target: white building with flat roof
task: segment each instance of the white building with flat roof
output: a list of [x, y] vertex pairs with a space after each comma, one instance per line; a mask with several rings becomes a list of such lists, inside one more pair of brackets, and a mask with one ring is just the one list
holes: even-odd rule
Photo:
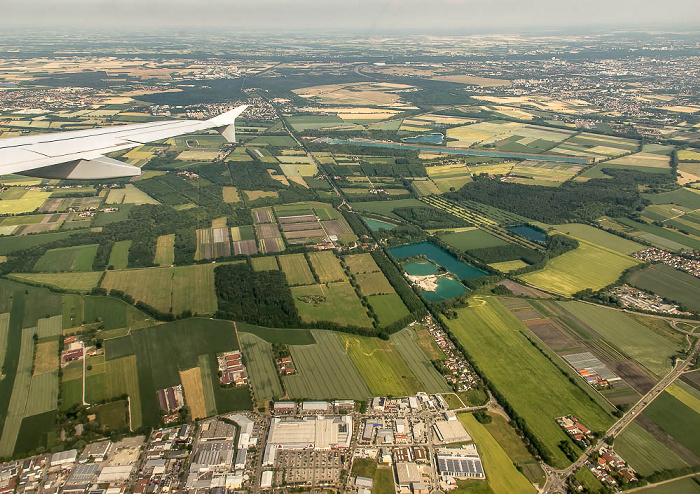
[[275, 451], [282, 449], [314, 449], [319, 450], [344, 449], [350, 446], [352, 431], [352, 417], [348, 415], [331, 417], [319, 415], [314, 417], [294, 418], [286, 418], [276, 417], [271, 421], [263, 462], [266, 466], [274, 463]]

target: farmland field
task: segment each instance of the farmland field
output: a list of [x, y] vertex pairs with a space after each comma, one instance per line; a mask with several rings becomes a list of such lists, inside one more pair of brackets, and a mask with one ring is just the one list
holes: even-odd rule
[[278, 257], [279, 264], [287, 279], [289, 286], [304, 285], [310, 285], [316, 283], [306, 258], [304, 254], [287, 254]]
[[630, 465], [630, 466], [643, 475], [649, 475], [659, 470], [666, 469], [681, 468], [687, 466], [685, 462], [641, 427], [637, 424], [633, 422], [617, 437], [614, 444], [614, 448]]
[[352, 274], [365, 273], [378, 272], [380, 270], [376, 263], [370, 254], [354, 254], [343, 257], [343, 259], [350, 270]]
[[489, 264], [489, 266], [500, 271], [504, 273], [508, 273], [517, 269], [523, 268], [529, 265], [523, 261], [519, 259], [512, 261], [506, 261], [494, 263]]
[[489, 424], [485, 424], [485, 427], [489, 433], [498, 443], [503, 449], [514, 464], [522, 468], [525, 475], [533, 482], [538, 482], [543, 486], [544, 477], [544, 473], [536, 460], [528, 450], [523, 441], [503, 416], [495, 413], [489, 413], [492, 420]]
[[700, 311], [700, 279], [686, 273], [677, 270], [670, 266], [663, 264], [657, 264], [632, 273], [629, 277], [629, 282], [633, 285], [643, 289], [651, 291], [663, 297], [680, 303], [686, 306], [691, 310], [696, 311]]
[[26, 192], [16, 199], [6, 199], [7, 195], [5, 193], [3, 198], [0, 198], [0, 214], [18, 214], [32, 212], [36, 210], [50, 197], [51, 193], [49, 192], [33, 190], [26, 190]]
[[636, 242], [631, 241], [592, 226], [583, 224], [571, 223], [570, 224], [554, 225], [556, 230], [586, 241], [623, 254], [630, 254], [638, 251], [644, 248], [644, 246]]
[[290, 346], [291, 354], [297, 368], [297, 374], [285, 377], [284, 382], [291, 398], [296, 399], [302, 398], [321, 399], [338, 399], [343, 398], [359, 400], [366, 400], [371, 394], [361, 375], [347, 354], [339, 337], [336, 333], [329, 331], [313, 330], [312, 334], [317, 343], [312, 345], [298, 345]]
[[236, 203], [240, 202], [240, 196], [236, 187], [230, 186], [224, 186], [222, 190], [222, 198], [225, 203]]
[[365, 327], [372, 327], [371, 321], [350, 283], [345, 281], [343, 282], [294, 287], [291, 288], [293, 298], [302, 321], [310, 323], [322, 321], [330, 321], [344, 325], [350, 322], [354, 325]]
[[535, 489], [524, 475], [517, 470], [511, 459], [483, 425], [477, 421], [471, 413], [464, 413], [457, 415], [460, 421], [474, 441], [481, 457], [488, 484], [494, 494], [535, 493]]
[[94, 322], [100, 320], [106, 330], [110, 330], [128, 327], [133, 327], [137, 325], [143, 325], [148, 316], [129, 304], [116, 298], [99, 296], [85, 296], [83, 300], [83, 320], [87, 322]]
[[326, 283], [346, 280], [346, 275], [337, 257], [332, 252], [326, 251], [322, 251], [323, 252], [310, 253], [309, 256], [310, 261], [321, 283]]
[[74, 233], [69, 231], [55, 233], [39, 234], [24, 236], [0, 237], [0, 255], [5, 255], [18, 250], [27, 249], [39, 245], [43, 245], [66, 238]]
[[124, 189], [111, 189], [105, 203], [108, 204], [138, 204], [136, 205], [145, 204], [160, 204], [156, 200], [152, 198], [147, 194], [139, 189], [133, 184], [126, 184]]
[[174, 250], [175, 234], [168, 235], [160, 235], [157, 240], [156, 251], [154, 259], [154, 264], [162, 266], [169, 266], [173, 264], [174, 260]]
[[545, 290], [566, 295], [570, 295], [587, 288], [598, 290], [616, 281], [624, 270], [641, 262], [638, 260], [583, 240], [579, 240], [579, 248], [565, 253], [549, 261], [544, 269], [520, 276], [520, 278], [528, 283]]
[[48, 372], [58, 371], [59, 364], [58, 357], [58, 341], [56, 340], [38, 343], [36, 347], [36, 352], [34, 366], [34, 375], [42, 374]]
[[102, 272], [70, 272], [66, 273], [12, 273], [9, 277], [20, 281], [25, 280], [31, 283], [51, 286], [63, 289], [85, 292], [90, 291], [93, 287], [97, 286], [102, 276]]
[[[173, 313], [178, 314], [185, 310], [190, 310], [194, 313], [203, 314], [213, 314], [217, 309], [216, 295], [213, 282], [214, 278], [213, 271], [215, 266], [211, 264], [195, 265], [170, 268], [166, 267], [107, 271], [101, 285], [105, 290], [116, 289], [121, 290], [163, 312], [170, 312], [172, 306]], [[195, 298], [190, 295], [194, 292], [198, 293]]]
[[421, 384], [397, 351], [396, 346], [389, 342], [378, 338], [366, 337], [353, 335], [339, 334], [346, 351], [359, 371], [370, 390], [373, 396], [383, 396], [387, 395], [400, 396], [412, 395], [421, 390]]
[[479, 301], [480, 305], [458, 310], [458, 319], [445, 321], [460, 343], [469, 350], [475, 363], [524, 420], [532, 431], [544, 444], [552, 456], [550, 462], [554, 465], [569, 464], [557, 443], [569, 439], [555, 421], [556, 417], [573, 413], [593, 431], [606, 429], [613, 420], [579, 388], [568, 380], [559, 369], [535, 348], [519, 331], [525, 327], [496, 299], [487, 296]]
[[476, 229], [472, 229], [466, 231], [446, 234], [440, 237], [445, 243], [459, 250], [468, 250], [506, 245], [509, 244], [508, 243], [482, 230]]
[[91, 271], [94, 258], [97, 252], [98, 245], [94, 245], [80, 246], [48, 250], [37, 262], [34, 267], [34, 271], [41, 272], [82, 271]]
[[405, 328], [389, 336], [390, 340], [403, 358], [409, 368], [419, 380], [421, 385], [419, 390], [429, 393], [442, 392], [449, 392], [450, 388], [445, 379], [435, 368], [419, 345], [418, 340], [418, 336], [413, 328]]
[[108, 265], [114, 267], [114, 269], [125, 269], [128, 264], [128, 257], [129, 249], [131, 245], [132, 241], [130, 240], [126, 240], [124, 241], [120, 241], [115, 243], [110, 254]]
[[700, 456], [700, 414], [689, 407], [677, 399], [667, 392], [663, 392], [644, 410], [643, 414], [654, 422], [662, 429], [673, 437], [676, 441], [690, 450], [697, 456]]
[[107, 399], [118, 397], [124, 394], [128, 394], [131, 404], [131, 420], [134, 430], [140, 427], [143, 423], [141, 399], [136, 358], [134, 355], [105, 361], [105, 389], [104, 393]]
[[253, 389], [256, 401], [265, 401], [282, 398], [285, 394], [280, 382], [275, 365], [270, 343], [253, 334], [244, 332], [239, 332], [239, 336], [242, 351], [245, 357], [245, 363], [250, 375], [250, 379]]
[[576, 302], [561, 302], [557, 304], [591, 327], [611, 343], [629, 355], [650, 371], [660, 377], [671, 370], [671, 356], [683, 350], [683, 347], [658, 334], [624, 313], [613, 309]]

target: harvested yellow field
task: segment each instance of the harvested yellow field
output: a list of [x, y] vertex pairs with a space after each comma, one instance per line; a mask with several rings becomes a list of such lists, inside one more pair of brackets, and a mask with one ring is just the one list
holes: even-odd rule
[[212, 220], [211, 224], [211, 228], [222, 228], [227, 226], [227, 217], [219, 217], [221, 218], [216, 218]]
[[489, 264], [489, 266], [500, 271], [504, 273], [508, 273], [517, 269], [523, 268], [528, 266], [528, 264], [519, 259], [512, 261], [506, 261], [495, 263]]
[[499, 105], [493, 107], [497, 112], [512, 118], [515, 118], [523, 120], [531, 120], [535, 117], [532, 114], [523, 110], [506, 106], [497, 106]]
[[179, 371], [180, 378], [183, 388], [186, 402], [190, 409], [193, 420], [207, 417], [206, 407], [200, 369], [198, 366], [184, 371]]
[[45, 342], [36, 344], [36, 350], [34, 364], [34, 375], [45, 374], [43, 373], [58, 371], [59, 366], [58, 349], [58, 340], [54, 340]]
[[173, 264], [174, 260], [174, 250], [175, 234], [171, 234], [169, 235], [165, 235], [159, 236], [157, 240], [156, 251], [154, 259], [155, 264], [163, 266], [168, 266]]
[[516, 163], [501, 163], [499, 164], [480, 165], [476, 166], [476, 165], [469, 166], [469, 169], [473, 175], [482, 174], [504, 175], [508, 174], [512, 170]]
[[278, 191], [251, 191], [245, 190], [242, 192], [246, 195], [247, 200], [252, 201], [263, 198], [278, 198], [279, 196]]
[[187, 150], [180, 153], [177, 157], [178, 160], [185, 161], [210, 161], [218, 157], [220, 153], [218, 150]]
[[682, 161], [700, 161], [700, 152], [692, 149], [686, 149], [677, 151], [678, 159]]
[[418, 115], [420, 116], [413, 117], [414, 120], [425, 121], [437, 124], [450, 125], [464, 125], [469, 123], [473, 123], [477, 120], [466, 118], [449, 116], [428, 114]]
[[3, 193], [3, 196], [0, 196], [0, 214], [16, 214], [33, 212], [39, 208], [49, 197], [51, 193], [49, 192], [33, 190], [27, 190], [20, 198], [14, 199], [3, 199], [7, 192]]
[[139, 205], [144, 204], [158, 204], [160, 203], [144, 192], [137, 188], [132, 184], [126, 184], [124, 188], [116, 189], [110, 189], [107, 197], [105, 201], [106, 204], [135, 204]]
[[292, 91], [303, 98], [315, 100], [325, 104], [338, 105], [357, 104], [361, 105], [394, 106], [398, 105], [400, 100], [400, 95], [395, 93], [389, 92], [391, 90], [411, 88], [412, 86], [397, 84], [367, 83], [353, 83], [349, 84], [335, 84], [318, 86], [296, 89]]
[[223, 198], [223, 202], [228, 203], [235, 203], [240, 202], [240, 196], [236, 187], [230, 186], [224, 186], [222, 192]]
[[700, 111], [700, 107], [696, 106], [689, 106], [678, 105], [674, 106], [669, 106], [663, 107], [664, 110], [671, 111], [679, 113], [683, 113], [692, 114]]
[[664, 168], [668, 168], [670, 165], [670, 160], [668, 156], [657, 154], [640, 152], [635, 154], [624, 156], [606, 162], [611, 164], [630, 165], [643, 167]]
[[475, 85], [483, 87], [492, 87], [509, 86], [513, 83], [509, 80], [483, 77], [467, 75], [448, 75], [444, 76], [440, 76], [432, 77], [432, 80], [444, 81], [470, 85]]
[[470, 175], [470, 171], [465, 164], [457, 163], [456, 164], [438, 165], [426, 167], [426, 172], [430, 178], [446, 178], [458, 176]]

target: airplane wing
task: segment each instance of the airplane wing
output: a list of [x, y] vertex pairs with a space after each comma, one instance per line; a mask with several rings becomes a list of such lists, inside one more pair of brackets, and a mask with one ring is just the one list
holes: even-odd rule
[[95, 180], [137, 176], [142, 172], [139, 168], [106, 156], [107, 153], [133, 148], [154, 141], [208, 129], [217, 129], [230, 143], [235, 141], [235, 120], [248, 106], [243, 105], [208, 120], [170, 120], [93, 129], [0, 139], [0, 175], [12, 173], [36, 177], [78, 180]]

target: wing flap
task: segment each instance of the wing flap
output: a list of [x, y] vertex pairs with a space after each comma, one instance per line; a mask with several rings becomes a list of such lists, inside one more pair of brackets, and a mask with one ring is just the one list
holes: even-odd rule
[[28, 176], [55, 179], [84, 180], [97, 180], [137, 176], [141, 174], [141, 169], [139, 168], [105, 156], [100, 156], [89, 160], [82, 159], [58, 164], [30, 170], [18, 172], [19, 174]]

